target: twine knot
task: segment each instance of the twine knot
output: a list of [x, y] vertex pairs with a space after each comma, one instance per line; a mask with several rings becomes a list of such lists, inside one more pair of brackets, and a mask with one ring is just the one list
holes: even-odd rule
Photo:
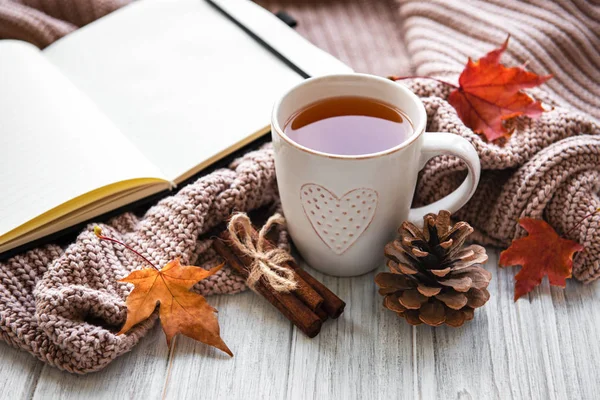
[[249, 257], [253, 260], [249, 268], [249, 275], [247, 280], [247, 284], [252, 290], [262, 276], [276, 292], [289, 292], [297, 288], [297, 283], [295, 279], [293, 270], [282, 265], [287, 262], [294, 261], [293, 257], [284, 250], [276, 247], [265, 251], [265, 246], [267, 242], [266, 235], [274, 225], [285, 225], [285, 220], [283, 216], [277, 213], [270, 217], [260, 230], [255, 244], [251, 234], [253, 230], [249, 217], [244, 213], [236, 213], [231, 218], [228, 225], [228, 229], [232, 242], [240, 252]]

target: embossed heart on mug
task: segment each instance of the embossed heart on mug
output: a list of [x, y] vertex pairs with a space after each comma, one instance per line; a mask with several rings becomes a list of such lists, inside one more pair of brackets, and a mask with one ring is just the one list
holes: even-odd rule
[[378, 195], [375, 190], [367, 188], [356, 188], [339, 197], [326, 188], [316, 184], [304, 184], [301, 188], [301, 200], [304, 211], [313, 228], [322, 241], [336, 254], [342, 254], [355, 243], [373, 220], [378, 202]]

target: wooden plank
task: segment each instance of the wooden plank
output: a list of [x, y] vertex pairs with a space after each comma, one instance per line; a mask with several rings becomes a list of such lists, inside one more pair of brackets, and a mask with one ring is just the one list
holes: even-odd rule
[[13, 398], [65, 398], [146, 398], [215, 398], [245, 399], [252, 398], [398, 398], [595, 399], [600, 398], [600, 382], [596, 376], [600, 358], [600, 307], [600, 282], [586, 286], [572, 280], [565, 289], [550, 288], [546, 281], [527, 298], [513, 303], [515, 268], [501, 269], [496, 268], [498, 252], [492, 249], [487, 267], [493, 274], [490, 303], [476, 311], [474, 320], [457, 329], [446, 327], [412, 327], [381, 306], [381, 299], [373, 282], [375, 272], [356, 278], [334, 278], [310, 271], [349, 303], [341, 319], [326, 322], [320, 334], [314, 339], [309, 339], [299, 332], [268, 303], [252, 292], [231, 296], [211, 296], [208, 301], [219, 309], [223, 337], [236, 355], [233, 359], [209, 347], [180, 336], [170, 358], [163, 334], [158, 326], [132, 352], [121, 357], [102, 371], [84, 376], [76, 376], [45, 365], [26, 353], [0, 343], [0, 387]]
[[436, 328], [421, 326], [416, 328], [416, 342], [420, 352], [417, 364], [417, 373], [419, 377], [419, 393], [424, 398], [533, 398], [539, 394], [548, 395], [544, 384], [540, 385], [539, 353], [525, 350], [530, 346], [527, 328], [521, 329], [522, 317], [531, 313], [530, 309], [521, 310], [512, 303], [513, 288], [512, 278], [514, 271], [496, 269], [498, 253], [494, 250], [488, 250], [489, 258], [486, 268], [494, 274], [489, 289], [492, 298], [484, 307], [476, 310], [475, 319], [458, 328], [444, 326]]
[[489, 380], [493, 380], [496, 397], [503, 396], [510, 398], [533, 398], [541, 389], [535, 385], [538, 378], [536, 372], [538, 368], [536, 363], [531, 372], [529, 366], [533, 361], [530, 352], [524, 351], [526, 347], [524, 340], [521, 336], [520, 322], [521, 318], [520, 310], [513, 300], [514, 292], [514, 276], [516, 272], [514, 268], [501, 269], [497, 267], [499, 251], [488, 249], [489, 259], [486, 268], [492, 272], [493, 277], [488, 289], [491, 295], [490, 301], [484, 307], [477, 311], [478, 316], [472, 323], [482, 319], [481, 323], [487, 331], [486, 335], [493, 370]]
[[16, 349], [1, 341], [0, 346], [0, 387], [5, 395], [10, 392], [10, 399], [30, 399], [35, 389], [36, 385], [44, 364], [27, 352]]
[[498, 250], [489, 250], [490, 259], [486, 267], [494, 274], [489, 288], [492, 298], [484, 307], [476, 311], [475, 319], [461, 328], [455, 329], [447, 327], [434, 328], [421, 326], [416, 329], [419, 352], [417, 371], [419, 378], [419, 392], [422, 398], [520, 398], [537, 399], [598, 398], [599, 385], [590, 366], [594, 365], [600, 357], [600, 351], [595, 332], [600, 328], [600, 311], [594, 304], [594, 299], [598, 300], [598, 290], [571, 281], [566, 291], [549, 287], [547, 280], [526, 298], [513, 302], [515, 268], [497, 269]]
[[218, 309], [221, 335], [234, 354], [233, 358], [215, 349], [182, 336], [178, 336], [176, 346], [173, 352], [173, 360], [168, 383], [165, 390], [165, 397], [169, 399], [188, 399], [195, 398], [218, 399], [280, 399], [285, 397], [286, 390], [292, 329], [291, 323], [263, 298], [250, 291], [233, 296], [213, 296], [208, 298], [209, 303]]
[[65, 400], [72, 399], [118, 399], [125, 398], [160, 399], [166, 379], [169, 360], [169, 352], [163, 332], [158, 325], [130, 352], [113, 361], [108, 367], [98, 372], [80, 376], [71, 374], [46, 365], [43, 369], [33, 396], [34, 399], [60, 398]]
[[348, 303], [344, 314], [336, 320], [328, 321], [324, 324], [320, 334], [315, 339], [309, 339], [294, 329], [287, 395], [287, 399], [332, 398], [348, 399], [353, 398], [413, 398], [413, 359], [412, 332], [410, 326], [391, 312], [384, 309], [381, 303], [382, 299], [376, 292], [374, 280], [375, 272], [353, 278], [333, 278], [309, 269], [311, 273]]
[[552, 302], [556, 310], [555, 321], [562, 369], [555, 372], [563, 374], [565, 380], [566, 390], [570, 398], [591, 399], [600, 399], [600, 381], [598, 377], [598, 366], [600, 366], [600, 341], [598, 340], [600, 333], [600, 282], [586, 285], [573, 281], [569, 281], [565, 290], [558, 288], [551, 288]]

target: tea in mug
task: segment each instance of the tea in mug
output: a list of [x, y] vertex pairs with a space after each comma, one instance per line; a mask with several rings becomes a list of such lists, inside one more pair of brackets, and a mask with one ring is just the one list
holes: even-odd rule
[[413, 133], [413, 128], [407, 117], [398, 109], [392, 106], [370, 98], [355, 96], [344, 96], [328, 98], [309, 105], [292, 116], [284, 126], [284, 132], [290, 139], [299, 144], [310, 149], [325, 153], [337, 155], [363, 155], [381, 152], [399, 145], [409, 138]]

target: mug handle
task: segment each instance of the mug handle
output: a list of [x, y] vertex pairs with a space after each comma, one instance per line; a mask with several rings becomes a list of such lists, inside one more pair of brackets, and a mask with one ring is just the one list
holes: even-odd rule
[[465, 205], [475, 192], [480, 178], [480, 162], [479, 157], [475, 149], [471, 143], [462, 137], [451, 133], [441, 132], [423, 133], [423, 143], [421, 151], [421, 156], [419, 164], [419, 170], [423, 168], [428, 161], [435, 156], [447, 154], [454, 155], [460, 158], [466, 163], [468, 170], [468, 174], [464, 181], [456, 190], [444, 197], [428, 205], [416, 208], [412, 208], [409, 213], [408, 220], [417, 225], [422, 225], [424, 216], [429, 213], [437, 213], [441, 210], [446, 210], [453, 213]]

